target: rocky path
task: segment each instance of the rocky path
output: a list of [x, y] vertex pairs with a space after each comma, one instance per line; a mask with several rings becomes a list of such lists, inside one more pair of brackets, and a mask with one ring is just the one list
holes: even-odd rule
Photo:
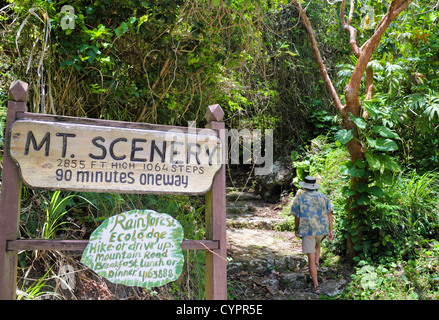
[[[227, 196], [227, 238], [228, 244], [227, 253], [230, 261], [228, 265], [229, 292], [230, 298], [240, 299], [263, 300], [278, 299], [309, 300], [320, 299], [310, 291], [312, 282], [308, 272], [306, 256], [301, 253], [301, 242], [288, 227], [288, 222], [285, 216], [281, 214], [291, 199], [285, 199], [281, 204], [268, 204], [263, 202], [260, 197], [252, 193], [240, 192], [233, 189], [228, 189]], [[322, 291], [325, 295], [334, 296], [340, 293], [347, 281], [339, 276], [336, 271], [329, 269], [319, 273]]]

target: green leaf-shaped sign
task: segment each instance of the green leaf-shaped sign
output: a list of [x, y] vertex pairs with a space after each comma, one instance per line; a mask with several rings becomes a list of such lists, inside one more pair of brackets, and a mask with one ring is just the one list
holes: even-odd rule
[[93, 270], [98, 274], [112, 282], [130, 286], [140, 286], [149, 289], [153, 287], [161, 286], [169, 282], [174, 281], [180, 276], [184, 262], [184, 257], [180, 246], [183, 240], [183, 230], [179, 222], [167, 214], [157, 212], [150, 210], [132, 210], [111, 217], [104, 221], [92, 234], [82, 257], [81, 262]]

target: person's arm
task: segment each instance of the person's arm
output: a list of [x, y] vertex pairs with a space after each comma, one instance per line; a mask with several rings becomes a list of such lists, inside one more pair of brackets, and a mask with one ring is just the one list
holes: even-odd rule
[[295, 229], [294, 227], [296, 237], [299, 237], [299, 231], [300, 219], [299, 217], [295, 217]]
[[295, 219], [294, 218], [295, 224], [294, 230], [295, 232], [295, 236], [298, 237], [299, 237], [299, 233], [300, 217], [300, 204], [299, 202], [300, 196], [299, 196], [295, 198], [291, 208], [291, 212]]
[[328, 240], [331, 241], [333, 240], [333, 225], [332, 212], [331, 210], [328, 214], [328, 225], [329, 227]]

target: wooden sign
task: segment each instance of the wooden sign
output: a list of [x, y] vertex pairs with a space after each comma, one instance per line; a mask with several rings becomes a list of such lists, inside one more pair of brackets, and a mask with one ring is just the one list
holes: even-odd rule
[[[21, 196], [21, 179], [31, 187], [40, 188], [100, 192], [169, 193], [205, 193], [206, 240], [184, 240], [180, 246], [174, 236], [176, 251], [178, 247], [188, 250], [206, 250], [206, 299], [227, 299], [227, 290], [225, 166], [225, 154], [221, 142], [227, 141], [223, 119], [224, 112], [218, 104], [208, 106], [206, 114], [207, 129], [191, 129], [151, 124], [143, 124], [85, 118], [77, 118], [25, 112], [28, 93], [28, 84], [19, 80], [10, 85], [5, 132], [5, 151], [3, 157], [0, 211], [0, 300], [16, 299], [17, 262], [18, 250], [84, 250], [90, 242], [85, 240], [64, 240], [18, 239]], [[145, 273], [137, 272], [137, 281], [142, 281], [148, 286], [157, 284], [157, 278], [171, 282], [181, 270], [178, 266], [183, 263], [168, 246], [172, 241], [165, 237], [175, 231], [157, 229], [145, 229], [147, 241], [149, 236], [164, 244], [150, 244], [148, 250], [158, 249], [154, 256], [158, 261], [152, 262], [152, 253], [143, 252], [142, 264], [164, 264], [177, 268], [172, 270], [150, 269]], [[129, 268], [117, 275], [112, 273], [111, 277], [133, 276], [130, 264], [136, 266], [136, 253], [138, 242], [131, 249], [130, 255], [117, 252], [118, 248], [109, 246], [89, 247], [83, 262], [96, 264], [101, 259], [119, 259], [117, 264], [100, 266], [102, 273], [106, 267], [109, 275], [113, 267]], [[135, 233], [139, 236], [138, 228], [168, 222], [170, 229], [174, 223], [161, 214], [159, 218], [149, 213], [149, 219], [136, 219], [144, 214], [137, 211], [134, 215], [126, 213], [115, 224], [123, 230], [113, 235], [112, 241], [135, 239]], [[115, 250], [115, 256], [96, 256], [104, 251]], [[131, 280], [119, 279], [127, 283]], [[135, 260], [128, 263], [125, 259]]]
[[160, 213], [150, 210], [133, 210], [110, 217], [104, 221], [92, 234], [89, 242], [83, 253], [81, 262], [111, 282], [131, 286], [140, 286], [149, 289], [153, 287], [161, 286], [169, 282], [177, 280], [181, 273], [184, 262], [184, 257], [180, 246], [183, 240], [183, 229], [178, 221], [167, 214]]
[[159, 193], [186, 193], [197, 194], [206, 193], [210, 188], [215, 174], [221, 167], [222, 144], [220, 139], [215, 135], [185, 132], [178, 130], [159, 131], [155, 130], [102, 126], [85, 124], [28, 120], [17, 120], [11, 127], [9, 153], [19, 167], [22, 179], [29, 187], [63, 190], [102, 192]]

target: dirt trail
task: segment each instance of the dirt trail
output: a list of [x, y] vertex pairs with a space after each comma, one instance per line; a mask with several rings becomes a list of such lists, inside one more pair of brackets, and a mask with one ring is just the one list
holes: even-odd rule
[[[320, 297], [312, 293], [310, 289], [312, 283], [308, 272], [306, 256], [301, 253], [301, 241], [287, 228], [287, 218], [280, 214], [292, 199], [285, 198], [281, 203], [273, 204], [264, 203], [261, 198], [253, 193], [241, 192], [229, 188], [227, 194], [227, 254], [230, 261], [228, 267], [229, 293], [231, 298], [242, 299], [281, 300], [285, 299], [302, 300], [316, 300]], [[344, 278], [335, 277], [335, 273], [329, 269], [319, 273], [320, 280], [323, 293], [332, 296], [339, 294], [348, 281]]]

